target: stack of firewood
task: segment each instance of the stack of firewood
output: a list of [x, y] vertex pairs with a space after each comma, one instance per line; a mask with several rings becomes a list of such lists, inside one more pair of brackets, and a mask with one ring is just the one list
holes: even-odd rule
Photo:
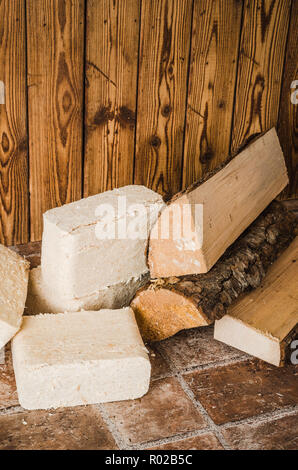
[[297, 332], [298, 314], [297, 278], [298, 270], [297, 255], [298, 247], [296, 218], [281, 203], [273, 200], [288, 183], [286, 167], [276, 132], [272, 129], [260, 138], [253, 142], [226, 165], [208, 175], [201, 181], [174, 197], [161, 212], [149, 239], [148, 258], [151, 280], [138, 291], [131, 305], [135, 313], [143, 338], [148, 341], [163, 340], [183, 329], [209, 325], [215, 322], [215, 338], [276, 365], [284, 364], [286, 349]]

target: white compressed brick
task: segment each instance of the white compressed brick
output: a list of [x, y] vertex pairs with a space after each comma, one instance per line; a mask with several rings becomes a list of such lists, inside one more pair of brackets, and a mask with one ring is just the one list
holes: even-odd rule
[[132, 278], [125, 282], [118, 283], [102, 289], [95, 293], [79, 298], [69, 298], [60, 296], [43, 282], [42, 277], [41, 268], [40, 266], [30, 271], [27, 300], [25, 314], [32, 315], [43, 313], [58, 313], [66, 311], [94, 310], [107, 309], [118, 309], [124, 307], [129, 306], [131, 301], [135, 294], [149, 279], [149, 271], [137, 278]]
[[14, 336], [21, 326], [27, 293], [27, 290], [30, 264], [26, 260], [11, 250], [0, 244], [0, 350]]
[[[119, 283], [126, 282], [133, 278], [137, 279], [148, 271], [146, 256], [149, 232], [164, 204], [161, 196], [146, 187], [135, 185], [131, 185], [96, 195], [58, 208], [52, 209], [44, 214], [44, 230], [42, 244], [42, 277], [46, 285], [61, 297], [73, 299], [95, 294], [102, 289]], [[146, 233], [146, 237], [135, 239], [128, 237], [123, 238], [113, 237], [114, 228], [119, 226], [118, 222], [126, 219], [128, 225], [136, 219], [132, 208], [136, 203], [144, 207], [146, 216], [140, 219], [141, 233]], [[106, 204], [110, 205], [115, 212], [115, 218], [107, 222], [105, 232], [111, 234], [112, 239], [102, 239], [97, 236], [96, 228], [98, 223], [103, 220], [103, 216], [98, 214], [97, 210]], [[125, 197], [126, 210], [119, 214], [117, 205], [122, 204]]]
[[13, 339], [12, 346], [13, 363], [20, 405], [26, 409], [46, 409], [100, 403], [139, 398], [148, 392], [150, 379], [151, 367], [147, 352], [139, 332], [133, 312], [129, 307], [121, 310], [102, 310], [98, 312], [83, 312], [61, 313], [54, 315], [48, 314], [24, 317], [23, 328]]

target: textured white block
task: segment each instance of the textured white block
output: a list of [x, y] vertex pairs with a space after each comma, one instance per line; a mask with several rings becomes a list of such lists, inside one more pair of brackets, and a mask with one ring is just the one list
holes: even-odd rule
[[[148, 272], [146, 256], [149, 232], [164, 204], [162, 197], [153, 191], [142, 186], [133, 185], [99, 194], [49, 211], [44, 214], [44, 230], [42, 244], [42, 277], [46, 285], [61, 298], [76, 299], [98, 293], [101, 289], [139, 277]], [[128, 227], [138, 217], [142, 233], [147, 233], [144, 238], [133, 239], [129, 237], [119, 238], [118, 233], [119, 224], [125, 220]], [[108, 204], [116, 216], [107, 221], [105, 232], [110, 234], [111, 239], [98, 238], [97, 226], [106, 218], [97, 211]], [[144, 208], [146, 213], [142, 218], [136, 210], [136, 204]], [[116, 232], [114, 237], [115, 226]]]
[[23, 327], [13, 340], [12, 345], [13, 362], [20, 404], [26, 409], [46, 409], [132, 399], [143, 396], [148, 391], [150, 379], [151, 367], [147, 352], [139, 332], [133, 312], [129, 307], [121, 310], [103, 310], [99, 312], [76, 312], [52, 315], [41, 315], [24, 317]]
[[28, 290], [25, 313], [28, 315], [33, 315], [43, 313], [58, 313], [68, 311], [76, 312], [82, 310], [118, 309], [129, 305], [137, 290], [141, 288], [150, 279], [149, 271], [137, 278], [131, 278], [129, 281], [120, 283], [104, 288], [93, 294], [79, 298], [69, 299], [66, 297], [59, 297], [55, 291], [46, 286], [42, 279], [41, 267], [40, 266], [30, 271]]
[[29, 274], [29, 263], [19, 255], [2, 245], [0, 245], [0, 350], [14, 336], [21, 326], [27, 293], [28, 280]]

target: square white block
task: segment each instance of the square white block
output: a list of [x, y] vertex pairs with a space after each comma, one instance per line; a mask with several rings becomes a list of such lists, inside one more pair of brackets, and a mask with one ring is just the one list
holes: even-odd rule
[[7, 344], [20, 328], [26, 300], [30, 265], [26, 260], [11, 250], [0, 244], [0, 349]]
[[26, 409], [46, 409], [100, 403], [138, 398], [147, 393], [149, 387], [151, 367], [147, 352], [139, 332], [133, 312], [129, 307], [121, 310], [102, 310], [98, 312], [76, 312], [60, 314], [48, 314], [24, 317], [22, 330], [13, 339], [12, 346], [13, 362], [20, 404]]
[[[101, 290], [111, 286], [137, 278], [148, 272], [147, 261], [147, 248], [149, 232], [164, 204], [162, 197], [153, 191], [143, 186], [133, 185], [109, 191], [69, 204], [50, 210], [44, 214], [44, 230], [42, 244], [42, 259], [41, 264], [43, 282], [61, 298], [78, 299], [86, 296], [95, 295]], [[144, 235], [137, 238], [131, 237], [131, 228], [136, 228], [135, 232]]]

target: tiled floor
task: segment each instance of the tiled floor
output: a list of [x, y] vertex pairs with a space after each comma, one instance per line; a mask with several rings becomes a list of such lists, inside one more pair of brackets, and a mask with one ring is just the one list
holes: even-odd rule
[[[290, 366], [279, 369], [252, 358], [212, 339], [212, 326], [180, 333], [174, 337], [149, 347], [152, 369], [152, 380], [149, 394], [138, 400], [50, 411], [25, 411], [18, 404], [9, 346], [6, 349], [6, 363], [0, 367], [0, 449], [187, 449], [298, 449], [298, 367]], [[35, 243], [24, 247], [18, 247], [18, 251], [28, 257], [35, 267], [39, 262], [39, 244]]]

